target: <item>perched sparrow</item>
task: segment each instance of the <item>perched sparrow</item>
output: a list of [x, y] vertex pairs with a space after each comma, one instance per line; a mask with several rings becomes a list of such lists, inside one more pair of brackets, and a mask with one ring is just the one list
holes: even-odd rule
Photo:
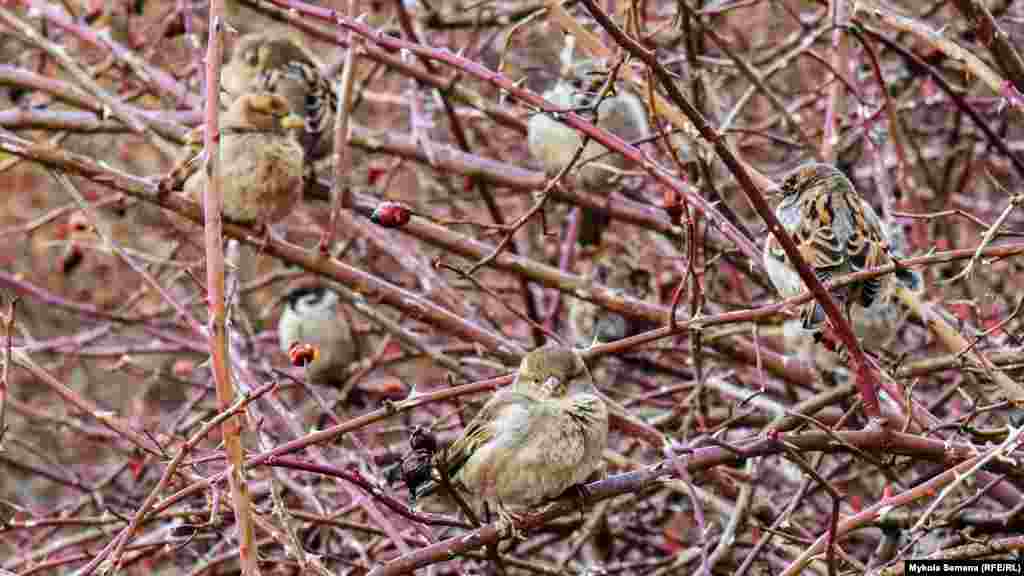
[[[594, 344], [612, 342], [635, 334], [649, 327], [640, 323], [581, 299], [571, 299], [568, 308], [568, 319], [576, 345], [585, 348]], [[588, 277], [596, 283], [602, 284], [625, 295], [642, 300], [646, 299], [650, 292], [650, 273], [620, 251], [605, 249], [596, 257]]]
[[[242, 223], [268, 226], [286, 218], [301, 200], [304, 152], [295, 137], [296, 130], [302, 126], [302, 119], [290, 113], [287, 101], [276, 95], [265, 93], [250, 93], [238, 98], [220, 120], [221, 177], [223, 197], [223, 213], [227, 218]], [[161, 185], [176, 188], [175, 182], [183, 181], [186, 194], [198, 202], [202, 202], [207, 181], [205, 171], [201, 170], [202, 155], [195, 155], [178, 165]]]
[[[455, 490], [472, 495], [476, 501], [496, 505], [499, 514], [505, 515], [511, 507], [522, 508], [559, 496], [567, 489], [583, 482], [599, 467], [607, 441], [608, 413], [604, 402], [598, 396], [586, 392], [594, 388], [579, 354], [569, 348], [546, 347], [532, 351], [524, 357], [513, 383], [495, 394], [467, 426], [459, 438], [435, 456], [435, 466], [445, 468]], [[569, 393], [571, 380], [584, 377], [583, 391]], [[418, 496], [429, 492], [420, 489]]]
[[[823, 283], [838, 276], [890, 263], [892, 258], [888, 237], [875, 211], [857, 192], [850, 181], [836, 168], [828, 164], [810, 163], [797, 168], [784, 179], [781, 188], [782, 199], [775, 212], [784, 228], [796, 244], [804, 259]], [[805, 289], [803, 282], [789, 263], [777, 239], [770, 235], [766, 242], [763, 259], [769, 278], [783, 297], [794, 297]], [[832, 295], [849, 316], [855, 303], [865, 308], [871, 307], [878, 297], [887, 278], [877, 277], [832, 290]], [[818, 333], [826, 318], [820, 303], [812, 302], [804, 310], [801, 327]], [[917, 279], [910, 270], [898, 269], [895, 277], [909, 286]]]
[[233, 96], [255, 91], [276, 93], [285, 98], [293, 111], [305, 118], [305, 127], [300, 140], [309, 162], [322, 157], [329, 153], [333, 145], [332, 125], [337, 102], [332, 86], [320, 72], [321, 68], [312, 54], [295, 40], [283, 34], [269, 34], [255, 33], [242, 36], [235, 45], [228, 61], [222, 70], [221, 79], [223, 88]]
[[[596, 113], [595, 124], [628, 142], [641, 140], [649, 136], [649, 126], [643, 101], [623, 85], [614, 84], [607, 95], [601, 94], [607, 75], [594, 60], [573, 60], [574, 36], [568, 35], [562, 55], [562, 76], [552, 89], [544, 93], [544, 98], [559, 107], [583, 115]], [[544, 114], [534, 114], [528, 122], [528, 146], [531, 154], [540, 160], [546, 172], [555, 174], [571, 161], [582, 140], [582, 134]], [[608, 149], [594, 140], [589, 140], [577, 164], [579, 168], [577, 181], [589, 189], [601, 189], [607, 194], [607, 188], [617, 169], [625, 168], [629, 161], [618, 153], [609, 153]], [[580, 240], [582, 244], [598, 243], [607, 222], [590, 211], [583, 211], [584, 218], [580, 225]]]
[[312, 361], [305, 366], [310, 380], [316, 383], [340, 383], [345, 381], [347, 366], [356, 358], [356, 351], [348, 321], [339, 312], [337, 306], [339, 298], [335, 292], [322, 286], [296, 288], [288, 293], [286, 306], [278, 322], [279, 343], [283, 352], [288, 353], [294, 344], [311, 345], [315, 350]]
[[[896, 353], [894, 346], [896, 338], [906, 327], [910, 311], [897, 296], [897, 290], [906, 289], [916, 292], [922, 289], [922, 279], [916, 271], [907, 270], [894, 277], [882, 277], [880, 292], [869, 307], [856, 307], [851, 313], [851, 327], [865, 349], [877, 354]], [[801, 320], [790, 320], [785, 323], [783, 329], [784, 342], [787, 350], [794, 350], [806, 361], [821, 370], [835, 373], [838, 378], [843, 379], [845, 361], [842, 355], [815, 344], [814, 335], [803, 329]], [[896, 257], [905, 257], [906, 240], [902, 228], [881, 217], [882, 238], [888, 238], [891, 254]]]

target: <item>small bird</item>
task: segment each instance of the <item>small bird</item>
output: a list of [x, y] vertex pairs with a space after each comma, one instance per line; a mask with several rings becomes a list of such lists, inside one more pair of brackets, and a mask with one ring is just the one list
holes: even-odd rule
[[[918, 293], [924, 285], [920, 274], [912, 270], [907, 270], [893, 280], [889, 277], [883, 277], [880, 292], [870, 306], [854, 309], [851, 313], [851, 328], [866, 350], [883, 356], [899, 354], [895, 344], [899, 335], [905, 332], [910, 312], [897, 295], [898, 290], [904, 289]], [[785, 322], [783, 329], [784, 344], [787, 350], [795, 350], [801, 358], [821, 370], [832, 373], [841, 381], [844, 376], [846, 362], [842, 350], [837, 353], [815, 344], [814, 334], [803, 329], [801, 320], [795, 319]], [[902, 228], [887, 217], [880, 218], [883, 237], [888, 239], [892, 256], [900, 258], [906, 255], [906, 239]]]
[[[559, 496], [569, 488], [583, 483], [601, 464], [608, 433], [608, 412], [604, 401], [593, 393], [593, 383], [579, 354], [572, 349], [560, 347], [543, 347], [524, 356], [512, 385], [495, 393], [452, 444], [435, 455], [434, 466], [445, 470], [455, 489], [474, 497], [476, 502], [495, 506], [499, 515], [507, 520], [513, 509], [521, 509]], [[431, 492], [437, 486], [435, 481], [417, 491], [417, 497]], [[583, 378], [581, 389], [570, 394], [570, 385], [577, 378]]]
[[[221, 176], [224, 216], [236, 222], [265, 226], [269, 234], [269, 226], [287, 217], [301, 201], [304, 153], [295, 136], [296, 131], [302, 127], [302, 119], [290, 113], [289, 105], [282, 97], [267, 93], [248, 93], [237, 99], [220, 119]], [[206, 172], [200, 169], [204, 155], [196, 153], [200, 148], [193, 148], [160, 184], [161, 189], [176, 189], [182, 181], [186, 195], [201, 203], [207, 183]], [[201, 141], [197, 130], [189, 138], [193, 143]]]
[[[888, 237], [874, 209], [861, 197], [847, 177], [835, 167], [820, 163], [808, 163], [797, 168], [786, 177], [781, 186], [782, 199], [776, 209], [778, 219], [797, 246], [801, 254], [821, 282], [826, 282], [837, 276], [891, 263], [893, 259]], [[806, 287], [789, 261], [775, 236], [769, 236], [765, 245], [763, 261], [771, 281], [782, 296], [788, 298], [801, 293]], [[853, 304], [869, 309], [880, 295], [887, 278], [876, 277], [833, 290], [832, 294], [849, 318]], [[802, 329], [818, 333], [826, 317], [820, 302], [812, 302], [803, 310]], [[897, 269], [895, 277], [910, 288], [919, 282], [914, 273], [906, 269]]]
[[[607, 73], [597, 62], [587, 59], [574, 59], [575, 36], [567, 35], [561, 57], [562, 65], [561, 77], [553, 88], [544, 93], [544, 98], [560, 108], [582, 114], [596, 114], [595, 124], [628, 142], [635, 142], [648, 137], [650, 132], [645, 105], [642, 100], [622, 83], [614, 83], [606, 94], [602, 94], [602, 89], [606, 83]], [[582, 141], [582, 134], [544, 114], [534, 114], [528, 122], [528, 146], [532, 155], [539, 159], [546, 172], [553, 175], [562, 170], [571, 160]], [[588, 189], [601, 189], [605, 194], [616, 171], [627, 167], [630, 161], [620, 154], [612, 152], [591, 138], [576, 165], [579, 167], [577, 181]], [[598, 244], [603, 231], [607, 226], [607, 218], [584, 209], [579, 238], [582, 245]]]
[[333, 119], [337, 104], [337, 97], [330, 83], [321, 73], [321, 66], [311, 52], [286, 34], [251, 33], [241, 37], [235, 45], [221, 72], [222, 87], [233, 97], [255, 91], [275, 93], [286, 99], [292, 111], [304, 118], [306, 124], [300, 140], [309, 163], [327, 155], [333, 148]]
[[[594, 344], [612, 342], [635, 334], [651, 326], [626, 318], [618, 313], [610, 311], [588, 301], [574, 298], [570, 300], [568, 308], [568, 321], [576, 345], [580, 347], [588, 347]], [[588, 275], [591, 280], [633, 298], [645, 301], [651, 292], [650, 286], [651, 276], [627, 250], [615, 250], [609, 243], [594, 258], [593, 266]]]
[[315, 350], [312, 361], [306, 365], [306, 373], [311, 382], [323, 384], [340, 384], [345, 381], [347, 366], [356, 359], [356, 349], [349, 322], [338, 310], [339, 297], [335, 292], [323, 286], [305, 286], [294, 289], [287, 294], [285, 308], [278, 322], [279, 346], [287, 354], [294, 344], [312, 345]]

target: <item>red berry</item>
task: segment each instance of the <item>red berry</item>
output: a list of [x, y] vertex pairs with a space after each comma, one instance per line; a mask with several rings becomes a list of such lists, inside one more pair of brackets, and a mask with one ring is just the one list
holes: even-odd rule
[[309, 364], [316, 360], [319, 353], [318, 349], [312, 345], [299, 342], [293, 342], [289, 347], [288, 353], [290, 361], [293, 366], [301, 367]]
[[401, 227], [408, 223], [413, 213], [409, 207], [397, 202], [382, 202], [374, 211], [370, 218], [374, 223], [387, 228], [396, 228]]

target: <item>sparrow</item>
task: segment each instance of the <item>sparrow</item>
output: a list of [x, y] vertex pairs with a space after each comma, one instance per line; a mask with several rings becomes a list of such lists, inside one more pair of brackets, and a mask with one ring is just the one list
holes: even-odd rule
[[221, 72], [221, 82], [223, 89], [233, 96], [255, 91], [275, 93], [286, 99], [292, 111], [304, 118], [305, 125], [300, 140], [309, 163], [327, 155], [333, 148], [333, 121], [337, 103], [337, 97], [331, 84], [321, 73], [321, 67], [314, 55], [296, 40], [284, 34], [251, 33], [241, 37], [234, 46]]
[[[797, 168], [785, 177], [780, 188], [781, 200], [775, 211], [779, 221], [819, 280], [824, 283], [838, 276], [892, 263], [893, 256], [888, 237], [875, 210], [861, 197], [848, 178], [834, 166], [821, 163], [808, 163]], [[800, 294], [805, 287], [797, 272], [790, 264], [777, 239], [772, 235], [766, 240], [763, 262], [772, 283], [783, 297], [788, 298]], [[849, 318], [855, 304], [867, 309], [877, 301], [888, 278], [876, 277], [831, 290], [832, 295]], [[822, 306], [815, 301], [805, 306], [802, 315], [802, 329], [819, 334], [826, 317]], [[909, 286], [920, 281], [908, 269], [896, 269], [895, 278]]]
[[[588, 301], [574, 298], [570, 302], [568, 308], [568, 321], [576, 346], [585, 348], [600, 343], [609, 343], [635, 334], [651, 326], [625, 318], [622, 314], [608, 310]], [[646, 300], [651, 291], [650, 286], [651, 276], [649, 272], [641, 267], [627, 250], [614, 250], [607, 244], [594, 258], [592, 267], [587, 276], [594, 283], [601, 284], [622, 294], [640, 300]]]
[[[543, 347], [532, 351], [525, 356], [511, 385], [495, 393], [453, 443], [436, 453], [433, 460], [435, 470], [445, 470], [453, 488], [508, 519], [512, 512], [558, 497], [568, 489], [581, 484], [600, 467], [608, 433], [608, 410], [603, 400], [593, 393], [593, 383], [581, 358], [575, 350], [562, 347]], [[417, 498], [436, 490], [436, 480], [417, 489]], [[579, 390], [570, 392], [570, 386], [580, 379]]]
[[[923, 287], [922, 277], [916, 271], [904, 270], [899, 275], [882, 277], [880, 292], [869, 307], [857, 307], [850, 313], [851, 327], [865, 349], [877, 353], [893, 351], [896, 338], [904, 330], [911, 312], [899, 299], [896, 291], [903, 289], [919, 293]], [[836, 373], [842, 379], [846, 362], [842, 352], [837, 353], [815, 344], [814, 335], [803, 329], [801, 320], [789, 320], [783, 326], [784, 343], [787, 350], [795, 350], [805, 361], [823, 371]], [[879, 223], [883, 238], [887, 239], [891, 255], [899, 259], [906, 255], [906, 239], [903, 229], [889, 218], [881, 217]]]
[[286, 303], [278, 323], [278, 337], [281, 350], [287, 354], [297, 345], [309, 345], [313, 347], [312, 361], [306, 364], [306, 373], [310, 381], [320, 384], [343, 384], [347, 375], [346, 368], [357, 356], [350, 325], [338, 309], [339, 297], [335, 292], [323, 286], [303, 286], [291, 290], [286, 297]]
[[[645, 105], [642, 100], [622, 83], [615, 82], [603, 93], [608, 73], [594, 60], [573, 58], [575, 37], [567, 34], [565, 47], [561, 55], [562, 65], [561, 77], [554, 87], [544, 93], [544, 98], [560, 109], [591, 117], [596, 125], [628, 142], [633, 142], [648, 138], [650, 131]], [[582, 140], [582, 135], [574, 129], [545, 114], [534, 114], [528, 122], [528, 147], [531, 154], [539, 160], [547, 173], [553, 175], [559, 172], [571, 161]], [[597, 189], [608, 195], [611, 181], [617, 171], [628, 166], [628, 159], [617, 153], [610, 153], [602, 144], [590, 139], [577, 163], [577, 182], [591, 190]], [[603, 231], [607, 226], [607, 217], [584, 209], [580, 226], [580, 241], [583, 245], [598, 244]]]
[[[303, 125], [302, 118], [290, 113], [288, 102], [280, 96], [267, 93], [247, 93], [236, 100], [220, 119], [221, 178], [224, 216], [239, 223], [269, 227], [289, 215], [301, 200], [304, 154], [295, 134]], [[202, 127], [193, 131], [188, 138], [190, 144], [183, 159], [160, 184], [161, 190], [178, 188], [181, 181], [187, 196], [198, 202], [202, 202], [207, 181], [205, 170], [200, 170], [205, 154], [199, 154]]]

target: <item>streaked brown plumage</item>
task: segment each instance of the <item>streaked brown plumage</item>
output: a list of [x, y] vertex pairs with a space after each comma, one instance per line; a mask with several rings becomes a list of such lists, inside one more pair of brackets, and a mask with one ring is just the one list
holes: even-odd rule
[[[608, 343], [633, 335], [642, 330], [652, 328], [647, 323], [631, 320], [620, 314], [603, 308], [585, 300], [574, 298], [569, 301], [568, 312], [568, 321], [575, 344], [580, 347], [588, 347], [596, 343]], [[651, 279], [650, 272], [643, 268], [627, 247], [617, 246], [613, 243], [606, 243], [594, 257], [592, 267], [587, 276], [591, 280], [633, 298], [645, 300], [651, 291], [650, 283]]]
[[[892, 259], [888, 238], [875, 211], [860, 195], [842, 172], [828, 164], [810, 163], [799, 167], [785, 178], [781, 187], [782, 200], [776, 209], [776, 214], [784, 228], [796, 244], [801, 254], [821, 282], [826, 282], [838, 276], [890, 263]], [[795, 296], [805, 289], [803, 282], [790, 264], [776, 238], [771, 235], [766, 242], [763, 260], [770, 279], [783, 297]], [[848, 314], [855, 303], [868, 309], [880, 295], [883, 281], [881, 276], [835, 289], [831, 294]], [[806, 307], [803, 314], [803, 329], [818, 331], [825, 320], [824, 309], [815, 301]], [[910, 286], [916, 281], [913, 273], [907, 270], [898, 270], [895, 277]]]
[[304, 117], [305, 129], [300, 139], [309, 161], [321, 158], [330, 152], [333, 146], [332, 124], [337, 104], [336, 96], [331, 85], [321, 72], [321, 67], [314, 56], [296, 40], [284, 34], [253, 33], [245, 35], [238, 40], [221, 72], [222, 87], [233, 97], [243, 93], [257, 91], [278, 94], [286, 99], [294, 113]]

